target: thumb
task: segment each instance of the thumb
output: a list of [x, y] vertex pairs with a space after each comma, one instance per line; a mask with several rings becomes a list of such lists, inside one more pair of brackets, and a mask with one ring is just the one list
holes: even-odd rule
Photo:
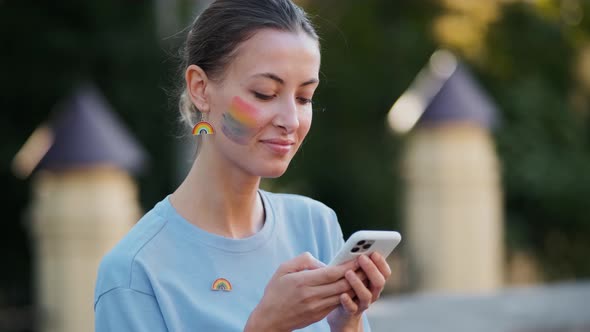
[[304, 253], [292, 259], [281, 264], [277, 271], [282, 275], [290, 273], [297, 272], [305, 270], [313, 270], [325, 266], [325, 264], [315, 258], [308, 252], [304, 252]]

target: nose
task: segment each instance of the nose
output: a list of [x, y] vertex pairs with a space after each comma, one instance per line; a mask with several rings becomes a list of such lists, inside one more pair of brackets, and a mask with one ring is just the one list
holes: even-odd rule
[[273, 125], [274, 125], [283, 129], [288, 133], [292, 133], [299, 127], [298, 106], [293, 98], [289, 99], [279, 105], [279, 109], [273, 121]]

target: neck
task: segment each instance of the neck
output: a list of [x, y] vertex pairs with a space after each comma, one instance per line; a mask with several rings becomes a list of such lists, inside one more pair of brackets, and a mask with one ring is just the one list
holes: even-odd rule
[[258, 193], [260, 177], [246, 174], [232, 166], [218, 162], [214, 156], [201, 154], [194, 162], [188, 175], [176, 191], [171, 195], [171, 202], [180, 215], [196, 226], [211, 233], [232, 238], [244, 238], [252, 235], [260, 230], [264, 222], [264, 208]]

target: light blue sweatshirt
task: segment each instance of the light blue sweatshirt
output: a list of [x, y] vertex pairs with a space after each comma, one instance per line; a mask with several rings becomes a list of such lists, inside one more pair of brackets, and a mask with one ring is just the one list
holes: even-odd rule
[[[103, 258], [99, 270], [95, 293], [95, 328], [97, 332], [116, 331], [148, 331], [152, 332], [169, 331], [242, 331], [249, 316], [262, 297], [266, 285], [280, 264], [307, 251], [326, 265], [343, 244], [342, 233], [333, 210], [319, 202], [303, 196], [271, 193], [260, 190], [266, 217], [264, 225], [258, 233], [243, 239], [231, 239], [206, 232], [190, 223], [177, 213], [167, 197], [159, 203], [141, 219], [114, 249]], [[330, 331], [325, 319], [300, 331]], [[365, 316], [364, 327], [365, 332], [371, 331]]]

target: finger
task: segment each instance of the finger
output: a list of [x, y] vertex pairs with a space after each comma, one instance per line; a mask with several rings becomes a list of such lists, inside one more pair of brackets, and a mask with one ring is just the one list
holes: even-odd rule
[[342, 294], [338, 294], [317, 300], [310, 304], [310, 310], [314, 311], [315, 312], [319, 312], [327, 310], [330, 308], [332, 308], [330, 311], [332, 310], [340, 304], [340, 295]]
[[344, 277], [344, 274], [349, 270], [356, 271], [359, 267], [357, 260], [356, 259], [337, 266], [326, 266], [322, 268], [313, 270], [303, 271], [301, 273], [305, 279], [305, 284], [311, 286], [322, 285], [332, 283]]
[[358, 306], [350, 296], [346, 293], [345, 293], [340, 296], [340, 303], [345, 311], [350, 315], [352, 315], [356, 313], [358, 309]]
[[365, 272], [361, 269], [360, 269], [355, 272], [359, 278], [360, 279], [364, 282], [369, 280], [368, 279], [368, 278]]
[[356, 294], [352, 288], [351, 289], [345, 292], [345, 294], [347, 294], [350, 298], [354, 300], [356, 298]]
[[357, 300], [358, 310], [361, 312], [367, 309], [372, 301], [372, 297], [373, 297], [372, 293], [363, 283], [357, 276], [356, 274], [351, 271], [348, 271], [345, 276], [351, 285], [352, 288], [355, 292]]
[[389, 265], [384, 257], [379, 253], [378, 252], [374, 252], [370, 257], [373, 262], [379, 270], [383, 276], [387, 279], [391, 276], [391, 270]]
[[[359, 278], [359, 280], [360, 278], [367, 289], [369, 286], [369, 282], [366, 275], [362, 269], [360, 269], [355, 272]], [[354, 300], [356, 297], [356, 295], [354, 291], [351, 287], [346, 293]]]
[[[352, 291], [349, 283], [344, 277], [335, 282], [327, 284], [312, 286], [311, 291], [313, 297], [321, 298], [341, 294], [347, 292], [349, 292], [350, 297], [354, 297], [354, 291]], [[365, 283], [368, 283], [366, 274], [360, 269], [355, 272], [359, 278]]]
[[362, 255], [359, 258], [359, 263], [362, 269], [366, 274], [370, 283], [371, 291], [373, 295], [372, 301], [376, 301], [379, 298], [380, 294], [384, 287], [385, 283], [385, 278], [370, 258], [366, 256]]
[[318, 321], [324, 318], [334, 310], [340, 306], [340, 303], [337, 304], [329, 307], [323, 310], [318, 312], [315, 316], [314, 321]]
[[339, 296], [335, 296], [325, 303], [320, 304], [314, 303], [316, 304], [310, 304], [306, 311], [302, 312], [302, 314], [305, 318], [308, 323], [313, 323], [323, 319], [332, 311], [340, 306]]
[[325, 266], [322, 262], [313, 257], [309, 252], [306, 252], [292, 259], [281, 264], [277, 270], [278, 273], [282, 275], [290, 273], [302, 271], [307, 270], [313, 270]]
[[312, 297], [322, 298], [336, 295], [337, 296], [352, 289], [349, 283], [345, 278], [342, 278], [337, 281], [332, 283], [325, 284], [313, 286], [311, 287]]

